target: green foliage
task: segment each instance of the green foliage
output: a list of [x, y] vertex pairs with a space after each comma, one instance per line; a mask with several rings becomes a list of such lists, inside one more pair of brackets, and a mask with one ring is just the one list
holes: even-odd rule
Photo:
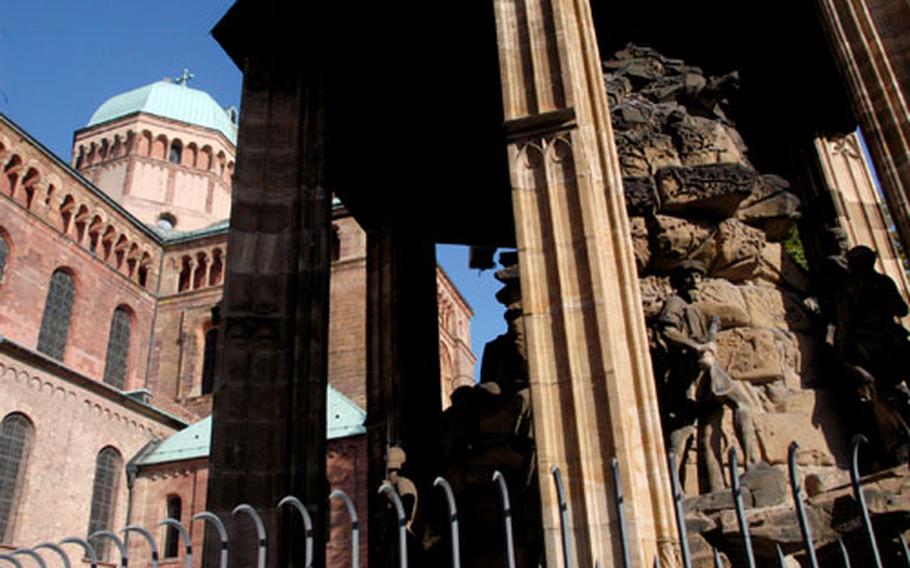
[[808, 265], [806, 259], [804, 247], [802, 242], [796, 225], [794, 224], [791, 228], [784, 242], [784, 249], [802, 268], [808, 270]]

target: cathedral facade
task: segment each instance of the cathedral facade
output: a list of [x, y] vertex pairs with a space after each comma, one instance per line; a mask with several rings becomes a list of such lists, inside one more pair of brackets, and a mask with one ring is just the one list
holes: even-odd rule
[[[227, 257], [232, 178], [237, 140], [237, 110], [224, 109], [205, 92], [187, 86], [185, 80], [164, 80], [112, 97], [96, 110], [86, 126], [75, 133], [72, 163], [61, 161], [7, 117], [0, 116], [0, 480], [0, 551], [105, 529], [115, 531], [132, 522], [154, 528], [159, 520], [174, 515], [193, 531], [191, 515], [205, 509], [212, 407], [219, 320]], [[338, 200], [332, 204], [329, 383], [327, 426], [332, 433], [327, 455], [330, 478], [356, 498], [364, 498], [365, 485], [366, 261], [366, 234]], [[473, 382], [475, 358], [470, 349], [470, 308], [440, 267], [437, 271], [443, 399], [457, 386]], [[159, 530], [164, 558], [182, 554], [172, 534]], [[141, 556], [135, 538], [129, 547]], [[192, 537], [201, 544], [202, 529]]]

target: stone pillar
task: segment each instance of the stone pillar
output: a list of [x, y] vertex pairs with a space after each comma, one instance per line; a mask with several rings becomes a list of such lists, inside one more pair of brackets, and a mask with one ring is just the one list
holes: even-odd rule
[[904, 250], [910, 250], [910, 114], [906, 100], [910, 93], [910, 69], [908, 50], [910, 46], [910, 6], [904, 0], [818, 0], [835, 54], [845, 74], [855, 111], [880, 178], [887, 204], [893, 217]]
[[[291, 56], [245, 57], [242, 114], [237, 172], [235, 177], [224, 297], [222, 306], [214, 403], [211, 476], [208, 489], [208, 508], [224, 519], [230, 519], [233, 506], [245, 501], [260, 510], [268, 527], [269, 550], [268, 567], [302, 566], [302, 529], [298, 514], [275, 509], [279, 499], [291, 493], [303, 501], [313, 517], [316, 543], [324, 543], [328, 518], [325, 508], [327, 493], [325, 459], [331, 196], [325, 185], [325, 77], [313, 63], [305, 64]], [[231, 565], [254, 566], [257, 546], [256, 534], [251, 519], [239, 516], [231, 519]], [[217, 550], [206, 550], [206, 566], [217, 566]], [[318, 545], [314, 566], [324, 566], [324, 546]]]
[[910, 283], [888, 231], [889, 222], [882, 210], [882, 204], [871, 169], [867, 163], [857, 133], [841, 136], [816, 138], [815, 145], [822, 171], [833, 201], [838, 223], [846, 231], [850, 247], [863, 244], [878, 252], [878, 269], [895, 281], [905, 300], [910, 300]]
[[388, 224], [367, 231], [367, 428], [370, 470], [368, 475], [369, 505], [369, 564], [374, 567], [397, 566], [394, 556], [397, 549], [397, 527], [384, 496], [376, 496], [376, 491], [386, 476], [386, 448], [396, 443], [405, 449], [407, 456], [404, 474], [416, 483], [420, 496], [419, 513], [423, 518], [436, 502], [432, 481], [438, 472], [433, 469], [438, 457], [440, 419], [442, 410], [439, 365], [435, 245], [427, 237], [409, 232], [399, 226]]
[[548, 467], [558, 464], [567, 482], [572, 543], [579, 566], [622, 564], [611, 484], [610, 459], [616, 455], [622, 470], [634, 567], [651, 567], [658, 552], [664, 566], [676, 566], [676, 540], [666, 462], [629, 227], [589, 2], [585, 1], [545, 0], [495, 0], [499, 54], [525, 323], [548, 566], [562, 566], [558, 506]]

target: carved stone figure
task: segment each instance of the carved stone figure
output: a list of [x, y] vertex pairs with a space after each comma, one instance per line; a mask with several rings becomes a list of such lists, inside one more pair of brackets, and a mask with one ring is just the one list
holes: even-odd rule
[[883, 461], [903, 461], [910, 432], [906, 423], [908, 416], [907, 363], [910, 350], [907, 332], [896, 319], [908, 315], [908, 308], [892, 279], [875, 271], [875, 252], [864, 246], [856, 246], [846, 254], [847, 273], [835, 295], [836, 317], [835, 321], [834, 350], [839, 363], [843, 366], [850, 389], [861, 404], [870, 406], [877, 432], [876, 441]]
[[[666, 386], [676, 396], [664, 397], [688, 408], [679, 408], [679, 415], [699, 421], [699, 449], [703, 457], [710, 491], [718, 491], [724, 488], [722, 462], [718, 446], [711, 438], [719, 431], [719, 422], [724, 405], [732, 410], [737, 437], [746, 459], [747, 470], [760, 460], [752, 417], [751, 402], [741, 386], [730, 378], [717, 361], [716, 337], [718, 318], [708, 320], [700, 309], [694, 305], [700, 282], [705, 272], [704, 265], [697, 261], [686, 261], [670, 275], [674, 292], [666, 301], [657, 321], [658, 334], [666, 347], [668, 357]], [[679, 425], [670, 435], [671, 449], [681, 456], [692, 428], [691, 423]]]
[[415, 484], [407, 477], [401, 474], [402, 469], [407, 460], [406, 452], [400, 446], [393, 446], [388, 449], [387, 461], [388, 469], [388, 481], [396, 490], [400, 497], [405, 511], [407, 527], [408, 532], [413, 535], [413, 523], [417, 513], [418, 499], [418, 493]]
[[[496, 278], [505, 285], [497, 294], [497, 298], [506, 308], [507, 331], [485, 345], [481, 369], [481, 384], [456, 388], [451, 397], [452, 404], [443, 414], [443, 426], [441, 475], [448, 480], [459, 499], [459, 515], [473, 522], [461, 526], [462, 540], [472, 544], [462, 548], [462, 560], [466, 566], [505, 567], [502, 551], [502, 512], [497, 487], [491, 482], [494, 471], [500, 471], [506, 479], [511, 497], [516, 556], [519, 565], [535, 566], [541, 561], [542, 541], [539, 496], [531, 411], [526, 347], [522, 322], [521, 297], [517, 253], [502, 253], [499, 259], [504, 268], [496, 272]], [[440, 519], [430, 529], [424, 541], [430, 551], [429, 558], [438, 559], [440, 564], [448, 561], [443, 554], [446, 538], [434, 537], [448, 532], [448, 524]]]

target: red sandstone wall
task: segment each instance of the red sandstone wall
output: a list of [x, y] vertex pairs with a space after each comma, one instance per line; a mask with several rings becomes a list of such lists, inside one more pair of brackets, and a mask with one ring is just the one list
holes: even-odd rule
[[[182, 540], [178, 543], [179, 557], [163, 558], [166, 532], [163, 527], [158, 527], [158, 523], [168, 516], [166, 506], [169, 497], [175, 495], [181, 498], [182, 508], [180, 521], [190, 533], [195, 557], [194, 566], [201, 566], [201, 556], [205, 535], [205, 526], [201, 521], [193, 522], [192, 515], [205, 510], [205, 494], [208, 478], [208, 459], [199, 459], [186, 462], [149, 466], [144, 468], [134, 484], [132, 522], [151, 531], [157, 540], [161, 557], [160, 566], [173, 566], [181, 568], [184, 566], [184, 544]], [[130, 543], [130, 560], [136, 559], [136, 565], [145, 565], [150, 559], [148, 546], [142, 538], [133, 538]], [[226, 524], [231, 521], [225, 518]]]
[[[18, 504], [12, 545], [31, 546], [47, 540], [56, 541], [67, 536], [85, 536], [88, 525], [96, 457], [103, 448], [110, 446], [116, 449], [122, 457], [124, 464], [152, 439], [167, 437], [175, 432], [175, 425], [157, 420], [127, 408], [115, 401], [88, 390], [39, 366], [16, 358], [4, 347], [0, 352], [0, 419], [13, 412], [23, 413], [33, 423], [34, 435], [25, 471], [25, 481]], [[125, 475], [121, 472], [115, 504], [114, 527], [122, 527], [125, 523], [128, 498]]]
[[58, 268], [65, 267], [74, 275], [76, 289], [68, 341], [63, 362], [72, 369], [98, 380], [103, 376], [111, 317], [118, 305], [126, 305], [133, 313], [125, 390], [143, 388], [145, 384], [149, 339], [155, 300], [152, 294], [144, 290], [85, 249], [64, 236], [9, 199], [8, 195], [0, 194], [0, 229], [8, 238], [10, 250], [0, 287], [0, 334], [34, 350], [36, 346], [51, 274]]
[[341, 243], [339, 259], [332, 264], [330, 300], [329, 345], [328, 375], [330, 383], [342, 393], [362, 408], [366, 408], [366, 278], [366, 234], [351, 216], [335, 218], [333, 222]]
[[[133, 507], [133, 522], [149, 529], [155, 534], [163, 555], [165, 531], [155, 527], [166, 515], [166, 505], [169, 495], [178, 495], [182, 502], [182, 522], [191, 532], [194, 551], [194, 566], [201, 566], [201, 553], [205, 537], [202, 522], [190, 523], [192, 515], [205, 509], [205, 490], [208, 477], [208, 464], [206, 459], [143, 467], [134, 486]], [[366, 517], [367, 497], [366, 437], [359, 436], [328, 441], [327, 459], [327, 473], [331, 489], [342, 489], [353, 499], [360, 516], [361, 535], [360, 544], [361, 566], [366, 566], [367, 546], [367, 521]], [[344, 568], [351, 564], [351, 543], [350, 520], [346, 510], [341, 502], [333, 502], [331, 514], [331, 538], [327, 546], [327, 567]], [[130, 561], [143, 566], [149, 559], [148, 546], [138, 537], [130, 543]], [[160, 561], [161, 566], [173, 566], [182, 568], [184, 560], [182, 545], [179, 557]], [[231, 519], [222, 519], [228, 524]]]

